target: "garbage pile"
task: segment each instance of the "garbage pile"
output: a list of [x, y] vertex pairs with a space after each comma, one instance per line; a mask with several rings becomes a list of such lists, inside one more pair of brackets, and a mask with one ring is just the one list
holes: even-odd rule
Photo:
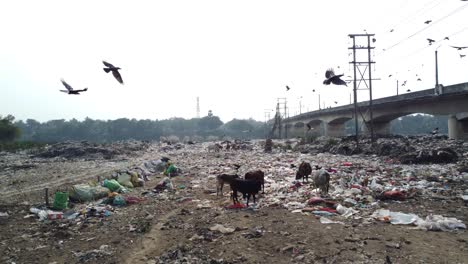
[[[202, 188], [209, 194], [216, 185], [216, 175], [223, 173], [243, 175], [248, 171], [258, 169], [264, 171], [266, 184], [265, 194], [260, 196], [256, 204], [247, 208], [256, 210], [260, 208], [279, 207], [285, 208], [294, 213], [310, 214], [321, 218], [321, 222], [325, 224], [335, 223], [344, 224], [349, 220], [358, 220], [365, 224], [377, 221], [373, 215], [384, 207], [397, 203], [406, 203], [410, 204], [419, 200], [428, 200], [453, 199], [465, 201], [468, 191], [464, 192], [463, 188], [468, 188], [468, 172], [461, 171], [462, 165], [455, 163], [450, 163], [442, 165], [434, 164], [419, 166], [403, 164], [397, 159], [362, 154], [349, 156], [334, 155], [329, 153], [321, 153], [314, 155], [297, 153], [293, 149], [299, 152], [298, 147], [292, 147], [288, 151], [286, 145], [293, 145], [303, 146], [297, 140], [281, 141], [276, 140], [272, 143], [274, 147], [272, 153], [264, 154], [264, 142], [255, 142], [254, 151], [232, 156], [229, 151], [224, 151], [217, 163], [212, 160], [198, 160], [187, 166], [187, 171], [205, 166], [210, 168], [192, 182], [192, 188]], [[418, 212], [419, 216], [415, 214], [412, 224], [426, 230], [443, 230], [466, 229], [465, 225], [457, 219], [446, 215], [433, 214], [428, 210]], [[299, 165], [303, 161], [309, 162], [312, 166], [316, 165], [331, 174], [330, 189], [328, 195], [311, 184], [295, 178]], [[461, 143], [458, 149], [462, 156], [468, 153]], [[232, 205], [225, 208], [243, 210], [244, 206], [236, 206]], [[320, 171], [314, 168], [312, 175]], [[242, 165], [238, 169], [234, 168], [236, 164]], [[437, 155], [442, 156], [438, 151], [434, 150]], [[389, 214], [388, 221], [393, 220]]]
[[74, 141], [68, 141], [66, 142], [56, 143], [45, 147], [45, 150], [35, 155], [36, 157], [47, 158], [61, 157], [67, 159], [85, 158], [88, 159], [111, 159], [118, 155], [129, 154], [138, 151], [146, 150], [149, 146], [149, 142], [139, 141], [125, 141], [108, 144], [93, 143], [86, 141], [82, 141], [78, 142]]
[[398, 158], [402, 163], [409, 164], [453, 163], [464, 157], [468, 156], [468, 143], [463, 141], [455, 140], [450, 140], [445, 136], [409, 136], [405, 137], [401, 136], [394, 136], [392, 137], [378, 138], [374, 145], [369, 138], [365, 137], [360, 139], [360, 145], [359, 149], [356, 148], [355, 137], [332, 138], [320, 137], [310, 144], [290, 144], [291, 148], [302, 153], [306, 153], [315, 154], [328, 152], [333, 154], [350, 155], [359, 154], [385, 156], [392, 158]]
[[[149, 181], [149, 176], [162, 173], [168, 176], [155, 186], [153, 192], [157, 193], [174, 188], [169, 177], [175, 176], [182, 170], [169, 161], [169, 158], [164, 157], [158, 160], [147, 161], [139, 166], [134, 166], [127, 169], [118, 170], [112, 173], [109, 178], [106, 178], [99, 182], [91, 182], [72, 185], [67, 190], [61, 191], [57, 191], [54, 195], [53, 207], [47, 207], [44, 205], [30, 207], [30, 213], [37, 216], [40, 221], [55, 220], [60, 219], [78, 221], [91, 217], [106, 217], [111, 215], [115, 207], [129, 205], [142, 202], [147, 198], [131, 195], [131, 190], [138, 187], [144, 187], [146, 182]], [[73, 203], [72, 207], [69, 206], [69, 202]]]

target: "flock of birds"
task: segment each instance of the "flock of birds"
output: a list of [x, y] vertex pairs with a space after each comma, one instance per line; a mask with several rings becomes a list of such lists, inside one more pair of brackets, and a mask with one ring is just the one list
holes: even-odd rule
[[[113, 75], [116, 80], [121, 84], [123, 84], [123, 80], [119, 71], [122, 68], [114, 66], [110, 63], [103, 61], [103, 63], [106, 67], [102, 69], [107, 73], [112, 72]], [[88, 90], [88, 88], [74, 90], [73, 87], [66, 82], [62, 79], [61, 81], [64, 86], [65, 86], [66, 90], [59, 90], [62, 92], [73, 95], [78, 95], [82, 92], [84, 92]]]
[[[326, 78], [323, 82], [324, 85], [328, 85], [332, 84], [337, 85], [343, 85], [347, 86], [346, 82], [341, 79], [341, 77], [345, 75], [343, 74], [336, 75], [333, 69], [331, 68], [325, 72], [325, 78]], [[461, 51], [468, 48], [468, 46], [453, 46], [451, 45], [449, 46], [459, 51]], [[433, 39], [429, 38], [426, 38], [430, 45], [431, 45], [435, 42], [437, 42]], [[428, 25], [428, 24], [432, 23], [432, 20], [427, 20], [423, 23]], [[462, 58], [466, 57], [466, 54], [463, 54], [459, 53], [460, 58]], [[422, 79], [416, 74], [417, 79], [415, 80], [418, 81], [422, 81]], [[400, 85], [402, 86], [406, 86], [407, 82], [406, 80]], [[287, 84], [286, 87], [286, 91], [289, 91], [291, 89]], [[450, 40], [450, 38], [446, 37], [442, 40]], [[411, 92], [411, 90], [407, 88], [407, 92]], [[393, 76], [391, 73], [390, 75], [388, 75], [389, 78]], [[394, 32], [394, 29], [391, 29], [390, 32]], [[376, 42], [375, 38], [371, 41]], [[463, 1], [468, 1], [468, 0], [460, 0]], [[336, 100], [334, 104], [337, 104]], [[364, 31], [367, 33], [366, 29]], [[315, 89], [312, 91], [315, 92]]]

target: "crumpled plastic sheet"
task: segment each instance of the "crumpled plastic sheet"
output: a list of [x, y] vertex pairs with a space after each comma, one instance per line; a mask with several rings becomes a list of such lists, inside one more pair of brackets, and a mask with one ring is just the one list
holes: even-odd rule
[[392, 212], [388, 210], [384, 209], [380, 209], [374, 212], [373, 217], [385, 221], [390, 221], [391, 224], [412, 225], [416, 225], [418, 229], [422, 229], [430, 231], [451, 231], [457, 229], [466, 229], [466, 225], [462, 221], [455, 218], [451, 218], [438, 215], [430, 215], [423, 219], [417, 215], [413, 214], [409, 214], [398, 212]]

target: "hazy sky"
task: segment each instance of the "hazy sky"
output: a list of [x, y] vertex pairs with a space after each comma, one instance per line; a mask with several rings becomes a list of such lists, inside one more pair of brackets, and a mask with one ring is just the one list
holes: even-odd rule
[[[318, 92], [326, 106], [348, 104], [352, 86], [323, 86], [325, 69], [333, 67], [338, 74], [352, 75], [348, 48], [351, 44], [348, 34], [369, 32], [376, 34], [375, 51], [371, 53], [376, 63], [372, 75], [382, 80], [373, 82], [373, 96], [377, 98], [396, 94], [396, 79], [408, 82], [400, 91], [429, 89], [434, 86], [434, 49], [439, 47], [439, 81], [445, 85], [468, 82], [468, 57], [460, 58], [459, 54], [468, 54], [468, 49], [458, 51], [448, 46], [468, 46], [468, 2], [457, 0], [404, 0], [382, 1], [373, 0], [297, 1], [253, 0], [171, 1], [35, 1], [0, 1], [0, 115], [12, 114], [18, 119], [32, 118], [41, 121], [76, 118], [113, 119], [124, 117], [142, 119], [191, 118], [196, 116], [196, 96], [200, 98], [201, 116], [205, 116], [210, 109], [225, 122], [235, 118], [253, 118], [264, 121], [265, 109], [274, 109], [277, 97], [287, 97], [291, 115], [299, 111], [299, 99], [302, 104], [302, 112], [318, 108]], [[123, 86], [102, 70], [102, 59], [122, 68]], [[61, 77], [76, 89], [88, 87], [88, 91], [78, 96], [62, 93]], [[367, 100], [368, 91], [359, 91], [359, 101]], [[429, 47], [427, 37], [439, 41]], [[286, 93], [285, 85], [292, 89]]]

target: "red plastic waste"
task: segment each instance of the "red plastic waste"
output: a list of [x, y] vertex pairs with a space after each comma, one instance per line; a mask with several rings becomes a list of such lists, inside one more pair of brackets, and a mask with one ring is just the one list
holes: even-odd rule
[[384, 199], [397, 200], [405, 200], [406, 198], [406, 194], [404, 192], [400, 191], [385, 191], [382, 196], [383, 196]]
[[345, 162], [344, 161], [343, 166], [352, 166], [352, 163], [350, 162]]
[[325, 200], [320, 197], [313, 197], [309, 199], [308, 202], [309, 205], [318, 204], [324, 202], [324, 201]]
[[246, 207], [246, 205], [245, 204], [237, 203], [232, 205], [226, 206], [226, 209], [241, 209]]
[[145, 200], [144, 198], [141, 198], [133, 196], [128, 196], [124, 197], [127, 204], [135, 204]]

